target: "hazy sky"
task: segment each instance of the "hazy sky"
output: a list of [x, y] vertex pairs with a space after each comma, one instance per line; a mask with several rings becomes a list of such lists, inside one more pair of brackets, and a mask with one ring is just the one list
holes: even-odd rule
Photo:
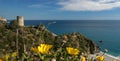
[[26, 18], [24, 19], [40, 20], [47, 20], [45, 19], [52, 20], [120, 20], [120, 0], [0, 0], [0, 16], [2, 16], [8, 19], [13, 19], [17, 17], [15, 16], [23, 16]]

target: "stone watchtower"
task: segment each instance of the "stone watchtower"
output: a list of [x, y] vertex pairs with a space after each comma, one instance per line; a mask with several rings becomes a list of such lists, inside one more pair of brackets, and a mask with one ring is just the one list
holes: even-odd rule
[[17, 21], [19, 26], [24, 26], [24, 20], [23, 16], [17, 16]]

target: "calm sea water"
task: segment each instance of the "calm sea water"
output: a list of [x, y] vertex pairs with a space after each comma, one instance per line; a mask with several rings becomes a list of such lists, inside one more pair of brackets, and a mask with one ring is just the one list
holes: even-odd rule
[[[71, 20], [60, 20], [62, 21], [56, 20], [54, 21], [52, 20], [53, 21], [49, 20], [50, 21], [44, 20], [33, 20], [35, 21], [31, 20], [25, 20], [25, 25], [30, 25], [45, 24], [48, 28], [49, 30], [57, 34], [69, 33], [74, 32], [79, 32], [88, 38], [92, 40], [103, 49], [108, 49], [109, 52], [108, 53], [115, 56], [120, 56], [120, 21], [114, 20], [104, 20], [106, 21], [102, 20], [78, 20], [80, 21], [76, 20], [77, 21]], [[97, 41], [102, 40], [103, 42], [104, 43], [100, 43]], [[48, 25], [48, 23], [51, 23], [51, 25]], [[52, 22], [56, 22], [57, 23], [52, 23]]]

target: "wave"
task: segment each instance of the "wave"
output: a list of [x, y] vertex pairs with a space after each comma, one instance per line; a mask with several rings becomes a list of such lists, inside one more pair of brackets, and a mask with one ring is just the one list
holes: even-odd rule
[[114, 56], [110, 54], [104, 54], [115, 59], [119, 59], [120, 61], [120, 56]]
[[[109, 57], [110, 58], [117, 59], [115, 60], [120, 60], [120, 56], [114, 56], [110, 54], [106, 53], [105, 52], [105, 56]], [[99, 52], [102, 54], [103, 54], [103, 52]]]

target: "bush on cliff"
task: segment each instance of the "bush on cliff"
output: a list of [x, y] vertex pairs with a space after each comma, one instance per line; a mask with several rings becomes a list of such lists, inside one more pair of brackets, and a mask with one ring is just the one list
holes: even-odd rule
[[[55, 55], [56, 57], [58, 60], [60, 58], [57, 58], [58, 56], [62, 56], [63, 58], [64, 52], [66, 55], [65, 50], [66, 47], [71, 47], [76, 48], [80, 50], [80, 53], [85, 52], [83, 53], [89, 54], [97, 52], [97, 48], [93, 41], [87, 38], [79, 33], [72, 33], [60, 35], [55, 36], [54, 34], [46, 29], [44, 25], [40, 25], [37, 27], [21, 27], [20, 29], [15, 19], [14, 21], [11, 22], [9, 26], [10, 26], [9, 30], [8, 28], [5, 28], [1, 30], [3, 32], [0, 32], [0, 38], [1, 36], [0, 41], [1, 43], [0, 48], [1, 46], [0, 50], [0, 54], [4, 54], [5, 56], [5, 54], [13, 52], [18, 50], [19, 54], [19, 58], [20, 56], [22, 59], [23, 54], [25, 54], [29, 56], [30, 57], [35, 58], [32, 56], [36, 54], [31, 53], [30, 49], [32, 48], [30, 47], [35, 47], [39, 45], [40, 44], [49, 44], [55, 46], [52, 49], [53, 52], [58, 51], [57, 55]], [[13, 30], [17, 30], [15, 29], [19, 28], [18, 33], [15, 31]], [[17, 43], [18, 40], [18, 47], [16, 47]], [[54, 54], [51, 56], [54, 57]], [[26, 54], [29, 53], [31, 54]]]
[[10, 22], [9, 27], [11, 29], [15, 29], [19, 28], [19, 26], [17, 20], [14, 20]]

